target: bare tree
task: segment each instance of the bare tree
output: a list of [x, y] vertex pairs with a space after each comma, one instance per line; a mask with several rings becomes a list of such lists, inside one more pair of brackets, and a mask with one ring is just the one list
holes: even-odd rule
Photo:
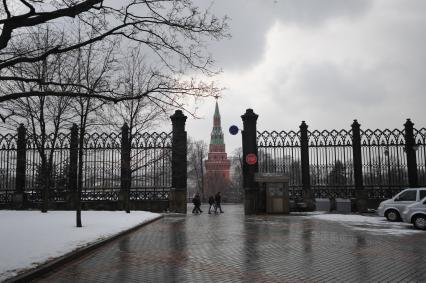
[[188, 157], [187, 155], [188, 163], [188, 177], [189, 181], [195, 185], [195, 192], [200, 192], [202, 201], [206, 200], [204, 189], [204, 166], [203, 162], [207, 156], [208, 150], [208, 146], [206, 142], [201, 140], [196, 140], [188, 139]]
[[[162, 181], [168, 173], [164, 166], [157, 166], [161, 161], [172, 157], [164, 156], [170, 153], [166, 150], [152, 149], [144, 149], [144, 144], [151, 143], [155, 147], [159, 146], [166, 138], [158, 136], [157, 133], [146, 134], [157, 124], [166, 120], [171, 106], [165, 103], [160, 103], [152, 97], [145, 97], [140, 95], [151, 88], [153, 84], [158, 84], [160, 80], [167, 84], [167, 79], [161, 76], [159, 72], [153, 67], [148, 65], [145, 58], [140, 54], [142, 49], [139, 47], [129, 48], [128, 53], [124, 53], [124, 58], [120, 60], [122, 63], [117, 79], [117, 83], [127, 96], [136, 98], [131, 100], [126, 100], [121, 103], [111, 105], [107, 105], [107, 111], [103, 111], [102, 116], [105, 125], [116, 131], [124, 124], [128, 125], [129, 133], [129, 143], [136, 145], [130, 153], [131, 164], [130, 171], [131, 185], [145, 185], [153, 183], [155, 187], [162, 185]], [[180, 98], [171, 96], [169, 98], [177, 101]], [[153, 174], [142, 174], [147, 171]], [[127, 199], [130, 194], [126, 194]], [[129, 200], [125, 202], [128, 204]]]
[[236, 202], [240, 202], [242, 201], [243, 193], [243, 176], [242, 169], [243, 165], [242, 148], [240, 147], [233, 151], [231, 157], [230, 155], [231, 167], [231, 179], [229, 197], [232, 201]]
[[[70, 119], [69, 111], [71, 100], [69, 97], [55, 97], [38, 96], [22, 98], [2, 104], [1, 106], [2, 110], [13, 114], [12, 124], [17, 124], [21, 123], [25, 124], [31, 133], [30, 138], [35, 145], [40, 158], [40, 164], [34, 164], [38, 170], [37, 180], [35, 185], [41, 190], [43, 197], [42, 212], [47, 212], [48, 206], [49, 192], [53, 184], [53, 178], [55, 166], [53, 159], [60, 128]], [[42, 82], [54, 79], [58, 81], [68, 80], [67, 76], [72, 73], [73, 67], [69, 65], [68, 58], [64, 55], [58, 54], [42, 61], [31, 64], [21, 64], [13, 68], [12, 73], [21, 76], [30, 75], [38, 80], [27, 84], [20, 81], [10, 81], [0, 87], [0, 91], [8, 90], [17, 91], [31, 91], [35, 89], [41, 92], [55, 90], [65, 91], [69, 86], [47, 85]], [[63, 34], [59, 34], [51, 33], [48, 28], [37, 28], [34, 33], [30, 31], [31, 42], [28, 43], [32, 49], [47, 49], [50, 45], [59, 43], [63, 41]], [[66, 164], [61, 164], [59, 167], [66, 168]], [[14, 50], [19, 48], [14, 46]]]
[[[129, 48], [128, 56], [125, 54], [124, 58], [120, 60], [122, 63], [117, 80], [118, 87], [129, 97], [134, 97], [134, 99], [124, 101], [118, 104], [108, 105], [108, 110], [104, 114], [103, 119], [106, 125], [110, 125], [115, 129], [122, 126], [125, 122], [129, 126], [130, 136], [130, 142], [136, 133], [141, 133], [153, 128], [159, 121], [163, 121], [166, 117], [170, 107], [164, 104], [159, 104], [158, 101], [150, 97], [146, 97], [141, 95], [151, 89], [152, 85], [159, 84], [159, 80], [163, 80], [159, 72], [152, 67], [147, 65], [146, 60], [142, 55], [142, 50], [139, 46], [135, 48]], [[172, 99], [177, 100], [179, 99], [170, 97]]]
[[83, 166], [85, 150], [85, 137], [88, 127], [96, 123], [97, 119], [97, 113], [106, 105], [103, 101], [94, 99], [90, 94], [91, 90], [96, 91], [109, 85], [109, 81], [111, 77], [115, 60], [114, 57], [114, 51], [117, 46], [115, 42], [95, 42], [77, 50], [78, 53], [77, 60], [78, 69], [77, 74], [78, 80], [83, 86], [77, 90], [85, 92], [89, 91], [87, 96], [81, 96], [77, 98], [73, 106], [74, 111], [78, 119], [79, 129], [78, 180], [76, 198], [76, 227], [82, 227], [81, 218], [81, 196], [83, 184]]
[[[220, 20], [208, 11], [201, 11], [189, 0], [132, 0], [120, 1], [120, 7], [110, 5], [101, 0], [25, 0], [15, 1], [3, 0], [0, 12], [0, 81], [19, 81], [23, 83], [40, 82], [38, 78], [26, 74], [20, 75], [14, 74], [11, 70], [19, 64], [40, 62], [51, 56], [73, 52], [96, 42], [120, 38], [121, 41], [135, 42], [140, 43], [144, 50], [155, 63], [164, 67], [163, 76], [175, 79], [174, 84], [163, 84], [164, 80], [141, 93], [137, 97], [150, 97], [154, 95], [162, 95], [155, 98], [159, 102], [174, 103], [168, 96], [172, 94], [203, 96], [212, 94], [210, 85], [189, 80], [183, 81], [179, 75], [187, 74], [188, 69], [196, 70], [208, 75], [216, 73], [211, 69], [213, 61], [205, 52], [205, 40], [217, 40], [226, 36], [226, 19]], [[88, 96], [106, 101], [118, 102], [137, 98], [112, 89], [108, 91], [89, 88], [84, 91], [69, 90], [29, 91], [13, 91], [0, 94], [0, 102], [35, 96], [60, 96], [75, 97]], [[26, 27], [35, 27], [47, 24], [53, 29], [66, 31], [66, 40], [60, 43], [51, 45], [47, 48], [29, 48], [24, 45], [17, 51], [9, 47], [28, 41], [28, 34], [24, 32]], [[58, 85], [59, 81], [42, 81], [44, 85]], [[81, 35], [78, 30], [92, 30], [95, 32]], [[88, 87], [80, 84], [80, 88]]]

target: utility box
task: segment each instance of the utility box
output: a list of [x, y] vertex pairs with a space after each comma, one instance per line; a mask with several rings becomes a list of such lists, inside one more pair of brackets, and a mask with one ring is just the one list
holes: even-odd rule
[[329, 212], [331, 208], [330, 201], [330, 199], [326, 198], [317, 198], [315, 199], [316, 205], [316, 211], [325, 211]]
[[337, 212], [344, 213], [351, 213], [351, 203], [350, 199], [348, 199], [336, 198], [336, 208]]
[[288, 187], [288, 183], [289, 179], [286, 175], [278, 173], [255, 173], [255, 181], [258, 182], [261, 187], [261, 191], [265, 190], [266, 196], [265, 200], [266, 204], [266, 213], [275, 214], [290, 214], [290, 207]]

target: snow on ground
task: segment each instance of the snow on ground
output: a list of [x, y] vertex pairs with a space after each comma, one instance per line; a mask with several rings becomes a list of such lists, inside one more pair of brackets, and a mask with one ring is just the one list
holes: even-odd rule
[[347, 214], [323, 214], [319, 215], [315, 215], [309, 216], [318, 219], [338, 222], [347, 227], [355, 230], [364, 231], [372, 234], [383, 235], [394, 235], [399, 236], [412, 234], [419, 233], [426, 233], [423, 231], [414, 229], [413, 225], [409, 223], [399, 222], [391, 222], [387, 221], [384, 217], [374, 216], [370, 216]]
[[82, 211], [82, 228], [76, 228], [75, 223], [75, 212], [71, 211], [51, 211], [47, 213], [42, 213], [39, 211], [14, 211], [0, 210], [0, 282], [17, 274], [21, 270], [34, 267], [51, 259], [58, 257], [74, 250], [133, 227], [139, 224], [147, 222], [160, 216], [159, 214], [141, 211], [133, 211], [129, 214], [122, 211]]
[[307, 211], [303, 212], [304, 211], [300, 212], [290, 212], [291, 215], [300, 216], [317, 215], [319, 215], [327, 213], [326, 211], [319, 211], [305, 212]]

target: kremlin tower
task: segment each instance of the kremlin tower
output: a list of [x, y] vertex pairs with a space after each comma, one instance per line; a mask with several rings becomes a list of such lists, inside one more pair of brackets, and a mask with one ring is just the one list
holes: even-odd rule
[[205, 196], [207, 197], [216, 194], [219, 190], [224, 197], [229, 189], [230, 179], [230, 162], [227, 157], [227, 153], [225, 151], [224, 137], [221, 126], [221, 119], [217, 99], [216, 101], [215, 110], [213, 118], [213, 126], [209, 148], [208, 158], [205, 162], [204, 189]]

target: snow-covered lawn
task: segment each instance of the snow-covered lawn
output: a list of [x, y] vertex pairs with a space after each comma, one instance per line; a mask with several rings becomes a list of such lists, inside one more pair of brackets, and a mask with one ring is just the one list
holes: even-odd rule
[[406, 235], [418, 233], [426, 233], [426, 232], [419, 230], [414, 229], [413, 225], [408, 223], [400, 222], [388, 222], [384, 217], [374, 216], [368, 216], [348, 214], [322, 214], [320, 215], [311, 215], [310, 217], [323, 220], [332, 221], [338, 222], [347, 227], [356, 230], [363, 231], [374, 234], [383, 235]]
[[122, 211], [82, 211], [82, 228], [75, 228], [75, 212], [71, 211], [51, 211], [47, 213], [42, 213], [38, 211], [0, 211], [0, 282], [15, 275], [21, 270], [31, 268], [45, 262], [50, 259], [58, 257], [81, 247], [131, 228], [139, 224], [147, 222], [161, 216], [159, 214], [141, 211], [133, 211], [129, 214]]

